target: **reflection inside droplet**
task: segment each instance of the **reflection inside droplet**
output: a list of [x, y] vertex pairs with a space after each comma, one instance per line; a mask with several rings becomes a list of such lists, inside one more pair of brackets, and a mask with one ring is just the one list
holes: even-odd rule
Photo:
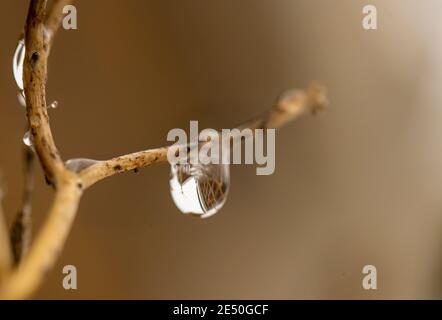
[[203, 218], [210, 217], [219, 211], [225, 203], [229, 189], [230, 183], [230, 169], [228, 164], [211, 164], [207, 165], [199, 164], [179, 164], [171, 164], [171, 174], [170, 185], [172, 197], [177, 207], [184, 213], [189, 213], [197, 215]]

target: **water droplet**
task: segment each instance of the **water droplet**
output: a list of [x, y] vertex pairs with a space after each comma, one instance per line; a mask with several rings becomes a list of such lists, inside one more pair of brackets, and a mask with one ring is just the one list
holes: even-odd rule
[[18, 42], [18, 44], [14, 54], [13, 61], [13, 74], [19, 90], [23, 91], [24, 90], [23, 77], [23, 68], [25, 56], [25, 43], [23, 39]]
[[55, 101], [53, 102], [48, 106], [46, 107], [49, 109], [55, 109], [57, 108], [59, 103], [57, 102], [59, 101]]
[[31, 131], [28, 131], [24, 134], [23, 139], [23, 143], [27, 146], [31, 148], [33, 148], [33, 137], [31, 133], [29, 132]]
[[99, 161], [91, 159], [77, 158], [78, 159], [72, 159], [68, 160], [65, 164], [67, 169], [76, 173], [78, 173], [87, 168], [99, 162]]
[[26, 101], [24, 91], [20, 91], [18, 94], [18, 100], [21, 106], [26, 107]]
[[230, 185], [230, 168], [228, 164], [211, 164], [207, 165], [199, 164], [179, 164], [171, 164], [171, 174], [170, 185], [172, 197], [177, 207], [185, 214], [189, 213], [197, 215], [204, 219], [217, 213], [222, 207], [226, 201]]

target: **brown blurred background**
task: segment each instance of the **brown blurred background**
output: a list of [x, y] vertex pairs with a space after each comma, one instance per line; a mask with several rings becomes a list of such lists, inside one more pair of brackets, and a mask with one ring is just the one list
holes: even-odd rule
[[[268, 108], [282, 89], [306, 86], [310, 80], [320, 80], [327, 86], [332, 104], [328, 112], [319, 117], [304, 117], [278, 132], [276, 172], [273, 176], [257, 177], [252, 166], [236, 166], [232, 169], [230, 198], [222, 211], [209, 220], [198, 220], [179, 213], [169, 196], [169, 166], [158, 166], [108, 179], [87, 192], [64, 252], [35, 298], [213, 299], [376, 298], [442, 298], [442, 92], [440, 88], [442, 77], [442, 1], [434, 0], [357, 1], [353, 0], [171, 0], [153, 1], [131, 0], [77, 1], [79, 30], [58, 32], [49, 67], [48, 100], [59, 100], [59, 108], [50, 112], [56, 141], [65, 159], [83, 157], [102, 159], [164, 144], [170, 128], [188, 128], [190, 120], [200, 120], [200, 128], [228, 128]], [[3, 0], [0, 15], [0, 163], [8, 192], [5, 205], [9, 222], [19, 206], [21, 193], [21, 141], [24, 131], [24, 112], [17, 103], [17, 91], [10, 68], [15, 44], [24, 22], [28, 1]], [[35, 230], [41, 226], [52, 195], [39, 172], [34, 208]], [[379, 28], [376, 32], [361, 29], [362, 6], [375, 3], [378, 10]], [[374, 264], [378, 271], [378, 291], [364, 291], [361, 286], [363, 265]], [[78, 269], [78, 291], [65, 291], [62, 287], [62, 268], [71, 263]]]

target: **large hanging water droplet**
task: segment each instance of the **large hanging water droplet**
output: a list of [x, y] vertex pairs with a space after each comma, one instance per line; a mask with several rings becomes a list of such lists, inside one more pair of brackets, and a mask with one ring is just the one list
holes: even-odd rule
[[172, 197], [177, 207], [185, 214], [189, 213], [197, 215], [202, 218], [206, 218], [212, 216], [220, 210], [226, 201], [230, 185], [230, 168], [228, 164], [222, 164], [218, 165], [214, 164], [205, 165], [201, 164], [183, 164], [180, 163], [171, 165], [171, 174], [170, 185]]
[[24, 134], [23, 139], [23, 143], [27, 146], [31, 148], [33, 148], [33, 139], [32, 135], [30, 131], [28, 131]]
[[13, 59], [13, 74], [18, 87], [20, 91], [24, 91], [23, 76], [23, 68], [25, 56], [25, 50], [26, 52], [25, 44], [24, 40], [20, 40], [15, 51]]
[[87, 159], [79, 158], [77, 159], [71, 159], [67, 161], [66, 161], [65, 165], [67, 169], [76, 173], [78, 173], [87, 168], [99, 162], [99, 161], [91, 159]]

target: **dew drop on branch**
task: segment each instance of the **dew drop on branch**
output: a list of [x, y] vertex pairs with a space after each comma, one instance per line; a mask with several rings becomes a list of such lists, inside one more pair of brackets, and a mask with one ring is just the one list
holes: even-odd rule
[[101, 161], [96, 160], [81, 158], [76, 158], [78, 159], [71, 159], [67, 161], [66, 161], [65, 165], [67, 169], [76, 173], [78, 173], [87, 168]]
[[201, 217], [206, 218], [216, 214], [222, 208], [226, 201], [230, 185], [230, 168], [228, 164], [210, 164], [206, 165], [200, 164], [184, 164], [179, 163], [175, 164], [171, 164], [171, 170], [170, 187], [172, 199], [179, 210], [186, 214], [190, 213]]

